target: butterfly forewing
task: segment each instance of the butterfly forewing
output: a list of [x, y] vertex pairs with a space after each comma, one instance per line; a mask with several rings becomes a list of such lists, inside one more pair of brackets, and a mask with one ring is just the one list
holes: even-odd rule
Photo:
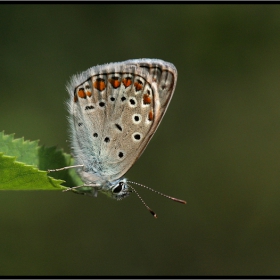
[[119, 63], [114, 63], [93, 67], [81, 74], [73, 77], [68, 88], [70, 94], [69, 109], [72, 119], [72, 143], [74, 147], [76, 162], [85, 166], [86, 170], [92, 174], [93, 180], [101, 182], [114, 180], [122, 177], [140, 156], [157, 128], [167, 108], [175, 88], [177, 77], [177, 70], [172, 64], [159, 60], [142, 59], [144, 60], [131, 60]]

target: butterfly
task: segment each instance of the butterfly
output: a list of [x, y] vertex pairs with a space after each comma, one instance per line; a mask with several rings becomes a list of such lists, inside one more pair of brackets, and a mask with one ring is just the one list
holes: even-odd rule
[[141, 155], [156, 131], [165, 113], [174, 92], [177, 80], [177, 71], [174, 65], [159, 59], [135, 59], [126, 61], [95, 66], [79, 74], [73, 76], [67, 86], [69, 97], [67, 104], [69, 115], [71, 149], [76, 165], [48, 171], [57, 171], [75, 167], [84, 184], [66, 189], [96, 197], [99, 191], [115, 199], [120, 200], [128, 196], [131, 192], [135, 192], [140, 199], [153, 216], [157, 217], [154, 211], [148, 207], [136, 190], [128, 183], [132, 183], [146, 188], [175, 201], [185, 204], [185, 201], [164, 194], [147, 187], [141, 184], [130, 181], [123, 177]]

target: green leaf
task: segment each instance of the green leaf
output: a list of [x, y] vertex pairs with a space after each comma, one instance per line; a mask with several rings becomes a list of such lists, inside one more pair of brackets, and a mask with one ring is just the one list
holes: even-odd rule
[[14, 156], [17, 158], [17, 161], [24, 162], [27, 164], [31, 165], [38, 166], [38, 158], [35, 152], [34, 152], [38, 146], [38, 140], [36, 141], [26, 141], [25, 142], [23, 138], [14, 139], [14, 134], [8, 135], [4, 135], [4, 132], [0, 132], [0, 152], [1, 152], [7, 155]]
[[48, 177], [46, 171], [41, 171], [31, 165], [27, 165], [23, 163], [15, 161], [15, 157], [7, 156], [0, 152], [0, 190], [53, 190], [57, 189], [61, 190], [62, 188], [61, 183], [64, 181], [55, 179]]
[[68, 166], [73, 164], [73, 160], [70, 155], [65, 153], [61, 150], [57, 150], [56, 147], [49, 147], [39, 146], [38, 141], [26, 141], [22, 138], [14, 139], [14, 135], [5, 135], [4, 132], [0, 132], [0, 190], [56, 190], [66, 188], [60, 184], [67, 182], [67, 188], [83, 184], [74, 169], [70, 169], [57, 172], [47, 173], [47, 169], [55, 169]]

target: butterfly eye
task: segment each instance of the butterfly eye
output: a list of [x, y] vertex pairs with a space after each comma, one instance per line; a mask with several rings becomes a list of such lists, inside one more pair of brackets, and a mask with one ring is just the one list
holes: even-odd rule
[[122, 191], [123, 183], [122, 182], [120, 183], [113, 189], [113, 193], [120, 193], [118, 192]]

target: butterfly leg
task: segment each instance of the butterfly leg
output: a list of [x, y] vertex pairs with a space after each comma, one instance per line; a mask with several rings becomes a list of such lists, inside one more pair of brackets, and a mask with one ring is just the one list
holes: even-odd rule
[[[83, 194], [91, 196], [97, 197], [98, 191], [98, 190], [97, 186], [91, 186], [92, 188], [91, 193], [81, 193], [79, 194]], [[88, 185], [86, 184], [83, 185], [70, 188], [68, 188], [65, 190], [62, 191], [64, 192], [71, 191], [71, 190], [80, 188], [84, 187], [88, 187]]]
[[72, 165], [74, 166], [61, 167], [63, 168], [55, 169], [48, 169], [47, 171], [48, 173], [53, 172], [60, 171], [73, 168], [77, 168], [84, 167], [84, 165]]

